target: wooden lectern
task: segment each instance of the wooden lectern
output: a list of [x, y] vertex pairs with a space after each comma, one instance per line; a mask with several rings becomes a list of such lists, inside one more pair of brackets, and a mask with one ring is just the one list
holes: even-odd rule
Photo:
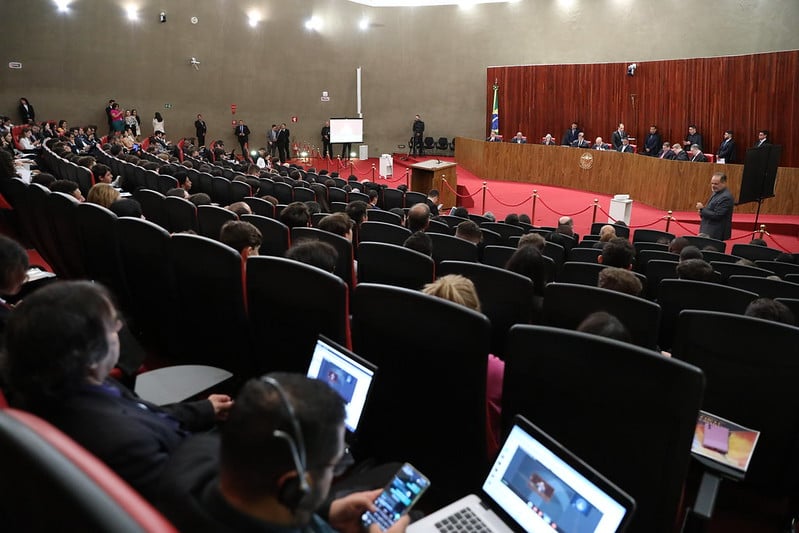
[[[411, 179], [411, 190], [426, 194], [432, 189], [437, 189], [440, 194], [440, 198], [439, 202], [446, 207], [451, 207], [456, 205], [457, 198], [454, 191], [457, 191], [457, 182], [456, 163], [452, 162], [444, 162], [437, 160], [428, 160], [409, 166], [412, 170]], [[446, 180], [446, 185], [442, 184], [442, 180]]]

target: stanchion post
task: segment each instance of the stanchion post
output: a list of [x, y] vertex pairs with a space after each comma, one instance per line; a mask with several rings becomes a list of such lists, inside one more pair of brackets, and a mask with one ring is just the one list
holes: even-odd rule
[[376, 164], [372, 163], [371, 168], [372, 182], [376, 181], [375, 180], [375, 165]]
[[481, 214], [484, 215], [486, 210], [485, 211], [486, 199], [486, 186], [487, 182], [483, 180], [482, 185], [482, 210]]
[[665, 230], [667, 232], [669, 232], [670, 224], [673, 217], [672, 216], [673, 212], [672, 210], [668, 210], [667, 213], [666, 225]]
[[598, 208], [598, 198], [594, 198], [593, 203], [593, 207], [592, 224], [596, 223], [597, 212]]
[[759, 238], [763, 239], [764, 235], [766, 232], [766, 226], [765, 224], [761, 224], [759, 230], [758, 229], [759, 237]]
[[407, 167], [405, 170], [405, 184], [408, 189], [409, 190], [410, 190], [409, 177], [409, 170]]
[[536, 189], [533, 189], [532, 199], [531, 218], [531, 222], [534, 226], [535, 224], [535, 217], [536, 205], [538, 196], [537, 191]]

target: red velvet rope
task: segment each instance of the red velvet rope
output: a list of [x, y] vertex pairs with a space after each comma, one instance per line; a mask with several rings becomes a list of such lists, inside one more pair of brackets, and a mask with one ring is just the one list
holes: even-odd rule
[[508, 204], [503, 202], [496, 197], [489, 188], [486, 188], [486, 189], [493, 199], [502, 205], [508, 207], [518, 207], [531, 200], [531, 198], [527, 198], [521, 202], [516, 204]]
[[692, 235], [695, 235], [694, 231], [686, 227], [679, 222], [675, 217], [671, 217], [671, 220], [685, 231]]
[[470, 195], [464, 195], [458, 194], [456, 190], [452, 188], [446, 180], [443, 180], [442, 183], [451, 191], [455, 194], [455, 196], [462, 198], [469, 198], [473, 197], [481, 192], [482, 189], [479, 189], [474, 193]]
[[[640, 225], [628, 225], [629, 229], [645, 228], [653, 226], [658, 223], [669, 218], [669, 215], [665, 215], [661, 217], [648, 224]], [[617, 220], [610, 216], [601, 206], [602, 205], [597, 204], [598, 209], [610, 219], [617, 223]]]
[[769, 237], [777, 246], [787, 253], [792, 253], [790, 250], [781, 244], [769, 233], [765, 231], [765, 235]]
[[585, 212], [592, 208], [594, 204], [592, 204], [581, 210], [571, 214], [563, 213], [557, 211], [550, 207], [540, 196], [536, 194], [536, 196], [543, 206], [547, 209], [560, 216], [574, 216]]
[[396, 178], [397, 179], [387, 177], [383, 177], [381, 178], [391, 183], [392, 182], [396, 182], [405, 180], [405, 176], [403, 175], [400, 176]]

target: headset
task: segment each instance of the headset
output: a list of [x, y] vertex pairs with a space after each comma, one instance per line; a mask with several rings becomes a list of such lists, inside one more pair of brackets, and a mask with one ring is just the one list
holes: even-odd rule
[[261, 381], [268, 384], [275, 389], [287, 414], [294, 436], [282, 430], [275, 429], [272, 434], [275, 438], [285, 441], [289, 448], [298, 477], [286, 480], [280, 490], [278, 496], [279, 502], [292, 510], [298, 508], [303, 499], [310, 493], [310, 487], [307, 478], [306, 450], [300, 425], [291, 402], [286, 392], [277, 380], [270, 376], [261, 376]]

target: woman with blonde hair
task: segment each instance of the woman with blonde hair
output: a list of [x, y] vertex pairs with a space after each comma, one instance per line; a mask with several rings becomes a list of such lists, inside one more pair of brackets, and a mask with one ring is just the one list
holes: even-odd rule
[[[488, 443], [489, 453], [492, 454], [498, 451], [501, 434], [501, 405], [502, 387], [504, 372], [504, 361], [489, 353], [487, 363], [486, 388]], [[474, 283], [464, 276], [452, 274], [440, 277], [435, 282], [425, 285], [422, 292], [456, 303], [475, 311], [481, 312], [481, 306]]]
[[106, 183], [98, 183], [91, 187], [88, 193], [86, 201], [89, 203], [93, 203], [103, 207], [108, 208], [120, 197], [120, 193], [112, 186]]

